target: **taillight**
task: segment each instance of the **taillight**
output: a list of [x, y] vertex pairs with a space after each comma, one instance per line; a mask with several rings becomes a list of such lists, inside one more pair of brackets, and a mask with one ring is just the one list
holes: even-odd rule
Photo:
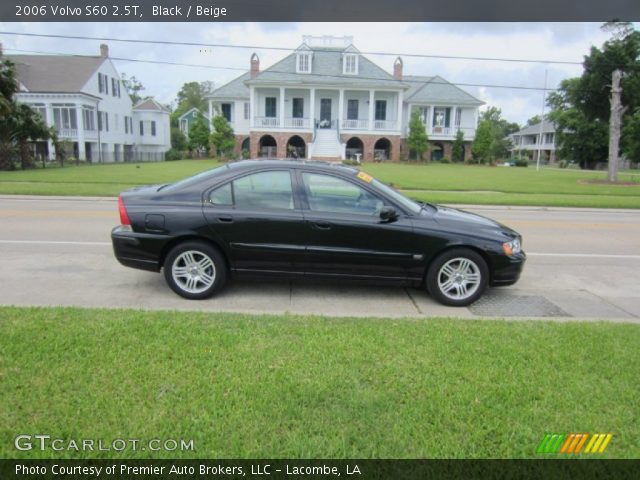
[[119, 196], [118, 199], [118, 203], [120, 218], [121, 225], [126, 226], [131, 226], [131, 223], [126, 210], [123, 200], [121, 196]]

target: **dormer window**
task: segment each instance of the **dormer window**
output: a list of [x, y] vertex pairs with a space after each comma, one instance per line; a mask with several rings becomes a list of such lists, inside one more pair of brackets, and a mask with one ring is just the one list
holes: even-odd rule
[[345, 54], [343, 58], [343, 74], [349, 74], [354, 75], [358, 73], [358, 54]]
[[311, 53], [299, 53], [297, 56], [296, 73], [311, 73], [311, 64], [312, 60], [311, 57]]

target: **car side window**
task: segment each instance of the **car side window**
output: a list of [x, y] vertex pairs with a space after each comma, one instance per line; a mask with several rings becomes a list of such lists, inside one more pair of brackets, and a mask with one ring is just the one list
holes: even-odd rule
[[268, 171], [248, 175], [237, 179], [214, 190], [209, 195], [210, 202], [215, 205], [231, 205], [239, 209], [294, 209], [293, 194], [290, 171]]
[[303, 173], [302, 176], [310, 210], [321, 212], [329, 212], [368, 215], [378, 215], [384, 204], [383, 200], [357, 185], [348, 181], [329, 175], [310, 173]]
[[228, 206], [233, 204], [232, 188], [231, 183], [228, 183], [214, 190], [210, 193], [209, 198], [210, 202], [215, 205], [223, 205]]

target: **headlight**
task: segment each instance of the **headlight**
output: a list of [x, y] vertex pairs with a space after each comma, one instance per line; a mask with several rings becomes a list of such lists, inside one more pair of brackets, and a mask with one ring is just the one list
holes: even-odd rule
[[511, 256], [517, 254], [521, 252], [521, 241], [520, 236], [510, 241], [502, 244], [504, 252], [507, 256]]

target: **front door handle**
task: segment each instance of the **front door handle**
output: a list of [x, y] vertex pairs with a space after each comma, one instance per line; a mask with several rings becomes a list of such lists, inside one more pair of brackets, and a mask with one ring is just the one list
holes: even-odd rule
[[226, 216], [222, 217], [218, 217], [218, 220], [223, 223], [232, 223], [233, 221], [233, 217], [229, 217]]
[[327, 230], [331, 229], [331, 225], [329, 222], [319, 221], [317, 222], [312, 222], [312, 227], [316, 229], [323, 230]]

